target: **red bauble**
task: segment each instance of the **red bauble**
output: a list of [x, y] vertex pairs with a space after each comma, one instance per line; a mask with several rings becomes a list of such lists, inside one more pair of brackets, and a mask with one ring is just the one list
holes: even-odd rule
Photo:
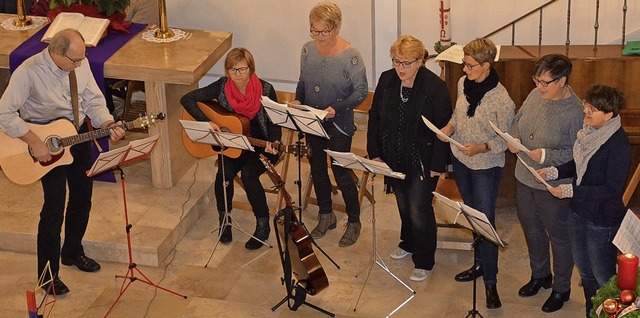
[[611, 315], [616, 313], [618, 309], [618, 302], [616, 299], [608, 298], [610, 299], [606, 299], [603, 303], [603, 309], [606, 313]]
[[634, 303], [635, 297], [634, 292], [630, 290], [623, 290], [620, 294], [620, 299], [621, 303], [625, 305], [630, 305], [633, 301]]

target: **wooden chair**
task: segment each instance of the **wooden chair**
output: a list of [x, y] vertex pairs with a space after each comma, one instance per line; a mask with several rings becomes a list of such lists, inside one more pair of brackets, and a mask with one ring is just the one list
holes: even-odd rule
[[640, 164], [638, 164], [633, 175], [632, 176], [623, 194], [623, 204], [627, 207], [633, 195], [640, 180]]
[[[367, 186], [370, 175], [368, 171], [362, 171], [360, 177], [353, 170], [349, 170], [349, 173], [358, 187], [358, 200], [360, 205], [362, 205], [363, 200], [366, 196], [370, 203], [373, 203], [373, 196]], [[303, 193], [304, 198], [303, 201], [303, 209], [306, 209], [309, 204], [317, 205], [317, 198], [312, 196], [313, 182], [310, 172]], [[373, 92], [369, 92], [367, 96], [354, 110], [355, 113], [368, 114], [373, 98]], [[352, 146], [351, 151], [355, 154], [362, 157], [367, 157], [366, 149]], [[344, 204], [333, 202], [333, 211], [346, 212], [346, 208]], [[338, 194], [338, 189], [336, 185], [332, 184], [332, 194]], [[331, 164], [331, 159], [328, 157], [329, 164]]]

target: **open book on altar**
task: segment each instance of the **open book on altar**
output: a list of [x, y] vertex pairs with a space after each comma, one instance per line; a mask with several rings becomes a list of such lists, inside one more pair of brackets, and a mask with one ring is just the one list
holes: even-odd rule
[[70, 12], [60, 12], [55, 18], [42, 38], [41, 42], [49, 42], [55, 34], [64, 29], [70, 28], [78, 30], [82, 35], [85, 41], [85, 46], [95, 47], [104, 35], [107, 28], [110, 23], [109, 19], [88, 17], [80, 13]]

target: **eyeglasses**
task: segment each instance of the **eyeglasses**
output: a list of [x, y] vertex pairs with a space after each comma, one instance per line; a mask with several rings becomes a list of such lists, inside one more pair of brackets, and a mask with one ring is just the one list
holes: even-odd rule
[[406, 68], [410, 67], [411, 65], [421, 59], [416, 59], [412, 61], [401, 61], [397, 59], [393, 58], [392, 61], [393, 66], [396, 67], [402, 66]]
[[560, 79], [561, 78], [555, 78], [549, 81], [540, 80], [538, 79], [534, 76], [532, 76], [532, 79], [535, 85], [536, 85], [540, 84], [542, 87], [546, 87], [550, 84]]
[[583, 108], [586, 112], [586, 114], [590, 115], [597, 112], [599, 112], [602, 110], [599, 110], [595, 107], [587, 102], [588, 101], [583, 100], [582, 102], [583, 104]]
[[475, 67], [481, 64], [482, 63], [480, 63], [473, 65], [467, 63], [463, 60], [461, 61], [463, 68], [466, 67], [470, 70], [471, 70]]
[[239, 73], [240, 74], [245, 74], [249, 68], [250, 67], [241, 67], [237, 68], [232, 68], [228, 69], [229, 73], [235, 74]]
[[87, 56], [86, 55], [81, 58], [77, 59], [73, 59], [66, 54], [64, 56], [68, 58], [74, 65], [76, 65], [80, 64], [83, 60], [87, 58]]
[[325, 30], [319, 31], [312, 28], [310, 28], [309, 32], [314, 36], [320, 36], [318, 35], [328, 36], [333, 30], [333, 28], [329, 30]]

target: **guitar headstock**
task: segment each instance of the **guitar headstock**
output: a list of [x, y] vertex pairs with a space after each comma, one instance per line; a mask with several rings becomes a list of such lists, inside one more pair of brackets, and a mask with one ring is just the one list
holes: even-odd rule
[[301, 155], [303, 156], [310, 157], [311, 155], [311, 149], [308, 145], [304, 144], [295, 144], [293, 145], [289, 145], [284, 148], [284, 152], [293, 154], [295, 156]]
[[144, 128], [152, 126], [155, 126], [156, 122], [157, 121], [166, 119], [165, 118], [165, 114], [161, 112], [156, 115], [147, 115], [141, 116], [130, 123], [133, 125], [133, 128]]

